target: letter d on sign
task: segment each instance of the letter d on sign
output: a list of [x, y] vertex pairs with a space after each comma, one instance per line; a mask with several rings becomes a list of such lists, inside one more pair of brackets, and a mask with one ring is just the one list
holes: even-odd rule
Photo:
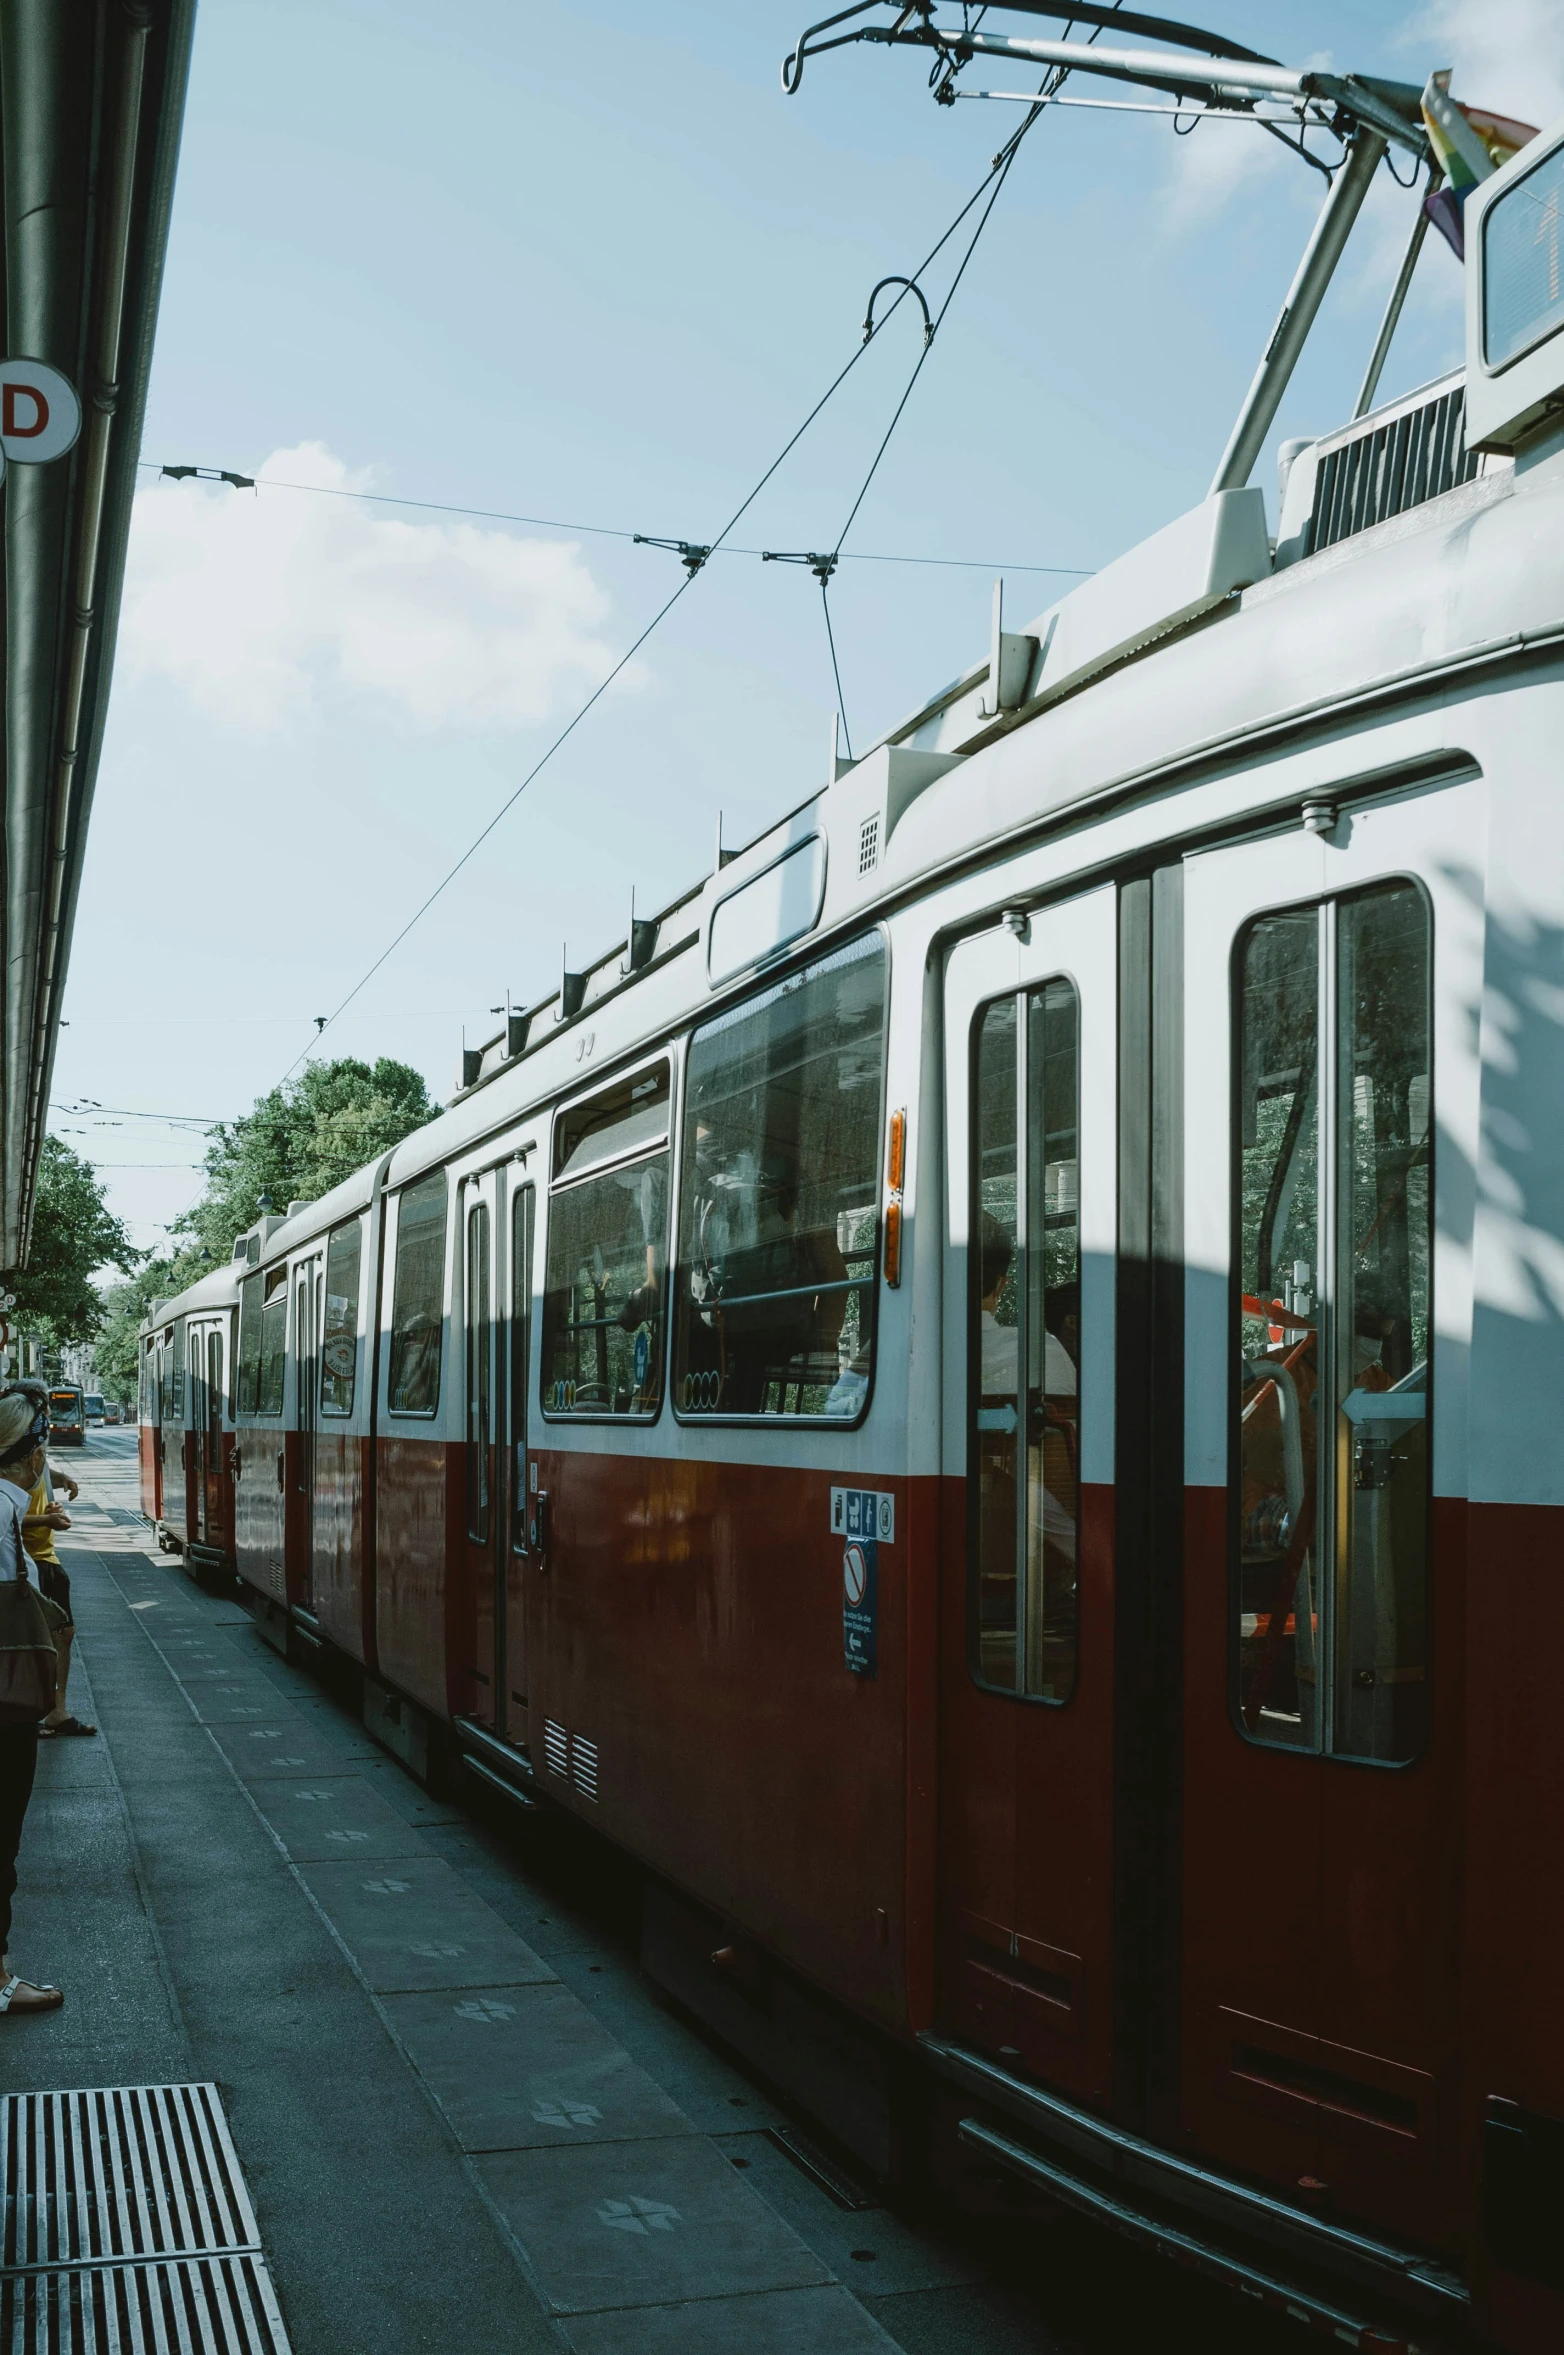
[[76, 441], [81, 425], [81, 405], [71, 382], [58, 370], [42, 362], [13, 357], [0, 362], [0, 448], [8, 460], [20, 463], [46, 463], [67, 453]]
[[[7, 440], [14, 438], [32, 440], [43, 434], [48, 425], [50, 413], [48, 401], [39, 386], [7, 381], [0, 389], [0, 434]], [[30, 411], [22, 405], [30, 403]]]

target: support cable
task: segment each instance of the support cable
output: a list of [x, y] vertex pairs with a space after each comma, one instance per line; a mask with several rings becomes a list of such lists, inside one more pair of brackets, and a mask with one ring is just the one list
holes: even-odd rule
[[[693, 585], [704, 566], [686, 568], [685, 577], [552, 741], [477, 835], [329, 1015], [283, 1075], [284, 1082], [305, 1061], [317, 1043], [401, 945]], [[708, 547], [708, 554], [718, 551], [908, 296], [905, 284], [761, 475]], [[918, 281], [995, 181], [1006, 175], [1015, 150], [1037, 116], [1035, 108], [990, 163], [989, 170], [911, 277]], [[982, 216], [979, 231], [992, 209], [992, 200]]]
[[[1002, 191], [1021, 144], [1069, 77], [1070, 68], [1061, 64], [1050, 71], [1020, 126], [994, 156], [989, 177], [982, 185], [990, 192], [948, 289], [931, 322], [924, 303], [925, 336], [905, 387], [833, 548], [828, 569], [820, 572], [823, 599], [827, 599], [827, 582], [841, 560], [844, 543], [858, 515], [898, 425], [910, 401], [920, 375]], [[827, 600], [826, 623], [844, 737], [848, 737], [848, 725]], [[872, 295], [864, 340], [869, 341], [874, 299]], [[1082, 46], [1091, 46], [1102, 26], [1098, 24]], [[981, 187], [972, 203], [984, 192]]]

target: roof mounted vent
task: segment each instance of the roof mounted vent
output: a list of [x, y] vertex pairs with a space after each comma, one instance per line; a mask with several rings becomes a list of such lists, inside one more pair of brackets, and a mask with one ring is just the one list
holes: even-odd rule
[[1476, 477], [1483, 469], [1482, 458], [1466, 448], [1464, 381], [1448, 377], [1298, 452], [1285, 482], [1277, 567], [1323, 550], [1423, 504]]

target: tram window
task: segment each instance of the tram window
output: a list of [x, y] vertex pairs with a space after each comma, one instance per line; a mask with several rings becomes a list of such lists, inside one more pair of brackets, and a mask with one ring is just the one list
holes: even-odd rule
[[[1239, 954], [1239, 1117], [1236, 1144], [1236, 1545], [1232, 1597], [1238, 1714], [1245, 1733], [1259, 1741], [1391, 1763], [1417, 1756], [1426, 1736], [1427, 1419], [1431, 1297], [1431, 945], [1427, 903], [1412, 884], [1394, 884], [1342, 901], [1260, 920], [1246, 935]], [[1330, 1186], [1322, 1188], [1322, 1106], [1330, 1106], [1335, 1142]], [[1323, 1026], [1320, 971], [1334, 980], [1334, 1029]]]
[[1339, 914], [1338, 1091], [1340, 1300], [1336, 1343], [1337, 1459], [1348, 1467], [1338, 1513], [1342, 1559], [1337, 1582], [1332, 1747], [1344, 1755], [1399, 1762], [1417, 1755], [1426, 1735], [1426, 1574], [1429, 1509], [1428, 1429], [1431, 1280], [1431, 1060], [1429, 917], [1421, 892], [1403, 884], [1343, 903]]
[[[208, 1438], [214, 1449], [220, 1443], [223, 1407], [223, 1344], [221, 1334], [215, 1330], [209, 1333], [207, 1346], [206, 1395]], [[214, 1466], [217, 1460], [215, 1453], [211, 1459]]]
[[[1079, 1011], [1071, 983], [1055, 979], [1017, 998], [998, 999], [983, 1010], [975, 1037], [971, 1272], [972, 1526], [971, 1666], [978, 1681], [1006, 1691], [1059, 1704], [1074, 1692], [1077, 1663], [1079, 1486]], [[1017, 1396], [1021, 1367], [1025, 1368], [1024, 1400]]]
[[285, 1265], [269, 1272], [261, 1279], [264, 1287], [261, 1317], [260, 1354], [257, 1412], [268, 1415], [280, 1414], [283, 1406], [286, 1353], [288, 1296], [288, 1273]]
[[508, 1392], [514, 1471], [511, 1491], [513, 1507], [512, 1545], [518, 1552], [527, 1550], [526, 1432], [532, 1291], [535, 1188], [527, 1184], [513, 1195], [511, 1207], [510, 1304], [510, 1377]]
[[350, 1416], [353, 1410], [356, 1379], [362, 1228], [356, 1217], [332, 1230], [328, 1240], [325, 1270], [325, 1295], [321, 1363], [321, 1412], [329, 1416]]
[[693, 1034], [688, 1061], [674, 1371], [676, 1407], [685, 1415], [862, 1418], [872, 1382], [886, 978], [883, 940], [874, 932], [785, 980]]
[[263, 1278], [258, 1273], [245, 1279], [240, 1288], [240, 1322], [235, 1407], [238, 1414], [249, 1414], [258, 1411], [261, 1347], [262, 1294]]
[[1245, 1725], [1268, 1740], [1301, 1747], [1317, 1746], [1317, 1645], [1320, 1585], [1316, 1395], [1320, 1369], [1315, 1301], [1319, 1240], [1318, 978], [1320, 913], [1312, 908], [1265, 919], [1251, 928], [1241, 956], [1242, 1023], [1237, 1198], [1239, 1233], [1239, 1463], [1237, 1596], [1239, 1673]]
[[173, 1421], [182, 1421], [184, 1413], [186, 1339], [185, 1324], [181, 1321], [175, 1325], [172, 1364], [172, 1399]]
[[664, 1341], [671, 1093], [670, 1067], [665, 1061], [562, 1115], [555, 1131], [555, 1174], [548, 1215], [540, 1381], [542, 1406], [550, 1414], [654, 1416], [660, 1404]]
[[399, 1198], [389, 1373], [389, 1404], [391, 1413], [433, 1415], [439, 1400], [443, 1317], [443, 1291], [447, 1190], [444, 1170], [437, 1170], [403, 1190]]
[[488, 1539], [490, 1523], [491, 1394], [490, 1215], [486, 1204], [472, 1205], [467, 1216], [464, 1293], [466, 1344], [466, 1494], [469, 1537], [479, 1542]]

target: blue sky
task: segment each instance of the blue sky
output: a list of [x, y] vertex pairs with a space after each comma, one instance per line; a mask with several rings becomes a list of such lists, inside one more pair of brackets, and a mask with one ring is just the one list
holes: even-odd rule
[[[812, 63], [798, 97], [782, 97], [777, 64], [813, 8], [795, 1], [453, 0], [202, 0], [143, 454], [628, 532], [710, 539], [857, 345], [869, 287], [921, 260], [1021, 115], [999, 102], [933, 107], [917, 58], [862, 48]], [[149, 472], [133, 532], [125, 621], [72, 964], [55, 1098], [125, 1108], [115, 1129], [56, 1114], [146, 1245], [197, 1191], [198, 1142], [137, 1113], [233, 1117], [275, 1081], [681, 577], [676, 558], [608, 536], [498, 524], [313, 495], [159, 483]], [[1202, 497], [1324, 187], [1257, 130], [1211, 124], [1176, 142], [1166, 120], [1058, 111], [1028, 138], [848, 543], [849, 551], [971, 560], [970, 569], [846, 561], [831, 599], [852, 732], [863, 744], [983, 649], [994, 569], [1019, 623], [1066, 585], [1035, 566], [1093, 568]], [[508, 987], [521, 1002], [621, 935], [631, 887], [650, 909], [705, 871], [720, 808], [729, 841], [751, 834], [823, 776], [833, 692], [817, 588], [804, 570], [720, 558], [325, 1041], [323, 1051], [404, 1055], [448, 1094], [462, 1035], [481, 1036]], [[1542, 124], [1564, 109], [1564, 35], [1552, 0], [1297, 6], [1232, 0], [1206, 17], [1257, 50], [1416, 81], [1452, 63], [1457, 94]], [[734, 534], [745, 548], [832, 545], [917, 354], [917, 325], [904, 310]], [[1276, 430], [1321, 431], [1347, 416], [1414, 202], [1383, 177]], [[1418, 383], [1459, 359], [1459, 270], [1431, 239], [1384, 390]], [[968, 87], [1024, 88], [1011, 68], [974, 66]]]

